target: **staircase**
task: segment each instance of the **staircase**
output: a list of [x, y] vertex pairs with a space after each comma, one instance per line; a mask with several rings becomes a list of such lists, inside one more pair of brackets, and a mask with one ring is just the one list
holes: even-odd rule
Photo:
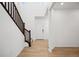
[[32, 45], [30, 48], [26, 48], [25, 46], [24, 50], [19, 54], [19, 57], [46, 57], [50, 56], [50, 54], [48, 50], [48, 40], [33, 40]]
[[0, 2], [0, 3], [5, 10], [11, 18], [18, 28], [24, 36], [25, 38], [25, 43], [26, 41], [29, 45], [30, 48], [31, 46], [31, 31], [26, 29], [25, 28], [25, 24], [22, 19], [16, 6], [14, 2]]

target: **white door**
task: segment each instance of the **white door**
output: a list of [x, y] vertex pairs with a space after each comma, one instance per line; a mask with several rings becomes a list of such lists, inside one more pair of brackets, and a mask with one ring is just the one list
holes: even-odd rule
[[35, 19], [35, 33], [36, 39], [46, 39], [47, 37], [47, 27], [46, 20], [41, 19], [37, 19], [36, 21]]

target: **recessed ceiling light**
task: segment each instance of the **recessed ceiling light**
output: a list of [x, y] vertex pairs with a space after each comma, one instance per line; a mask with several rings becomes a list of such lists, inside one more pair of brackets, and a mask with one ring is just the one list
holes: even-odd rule
[[65, 4], [63, 3], [63, 2], [59, 4], [61, 5]]

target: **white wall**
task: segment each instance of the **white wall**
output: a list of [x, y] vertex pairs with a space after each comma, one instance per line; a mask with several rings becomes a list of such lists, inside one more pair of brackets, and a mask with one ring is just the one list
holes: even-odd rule
[[52, 51], [53, 48], [55, 48], [55, 39], [53, 38], [54, 36], [54, 20], [52, 20], [52, 18], [53, 14], [51, 14], [55, 11], [51, 10], [53, 11], [49, 10], [48, 14], [49, 20], [49, 51]]
[[[53, 12], [52, 13], [51, 26], [50, 27], [52, 36], [50, 37], [52, 37], [51, 40], [53, 41], [54, 39], [54, 43], [55, 47], [79, 47], [79, 9], [69, 9], [65, 10], [66, 9], [62, 10], [52, 10]], [[52, 43], [51, 42], [51, 44], [52, 44]], [[52, 45], [52, 47], [53, 47], [53, 46]]]
[[3, 57], [8, 57], [6, 56], [10, 57], [13, 56], [17, 56], [21, 51], [24, 47], [24, 37], [20, 30], [18, 28], [9, 16], [0, 4], [0, 56]]
[[[35, 39], [48, 39], [48, 29], [49, 31], [48, 26], [48, 17], [46, 16], [39, 17], [38, 15], [38, 18], [35, 18]], [[44, 31], [43, 32], [43, 30], [44, 30]]]

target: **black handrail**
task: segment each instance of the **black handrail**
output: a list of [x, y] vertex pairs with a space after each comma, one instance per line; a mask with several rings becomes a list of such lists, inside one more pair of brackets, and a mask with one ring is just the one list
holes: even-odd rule
[[24, 35], [24, 28], [23, 30], [24, 26], [24, 22], [23, 22], [21, 17], [18, 11], [17, 7], [16, 7], [14, 2], [0, 2], [1, 4], [7, 12], [12, 19], [20, 30]]
[[26, 41], [29, 45], [30, 48], [31, 46], [31, 30], [27, 31], [29, 30], [25, 29], [25, 43]]
[[[0, 3], [4, 8], [9, 15], [17, 26], [23, 34], [25, 38], [25, 43], [26, 41], [29, 45], [30, 48], [31, 46], [31, 31], [30, 31], [26, 29], [25, 28], [25, 23], [23, 22], [21, 17], [16, 6], [14, 2], [0, 2]], [[25, 34], [28, 33], [28, 35]], [[28, 40], [27, 41], [27, 39], [28, 39]]]

